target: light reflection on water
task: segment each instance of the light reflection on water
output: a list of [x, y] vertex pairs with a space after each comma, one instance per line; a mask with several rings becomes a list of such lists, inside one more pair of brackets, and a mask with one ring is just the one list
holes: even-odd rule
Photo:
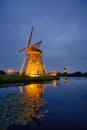
[[[87, 79], [85, 78], [60, 78], [59, 82], [55, 80], [53, 81], [42, 84], [43, 83], [32, 84], [21, 86], [8, 87], [0, 88], [0, 117], [1, 115], [0, 124], [1, 128], [0, 130], [5, 130], [7, 127], [7, 130], [38, 130], [38, 129], [42, 130], [51, 128], [52, 129], [59, 129], [59, 130], [63, 129], [67, 129], [74, 130], [74, 129], [81, 130], [87, 129]], [[4, 106], [3, 104], [4, 101]]]

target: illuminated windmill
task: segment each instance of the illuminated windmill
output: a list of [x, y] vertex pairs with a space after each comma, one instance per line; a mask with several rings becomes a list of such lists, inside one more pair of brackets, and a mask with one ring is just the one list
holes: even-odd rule
[[[19, 73], [22, 74], [24, 68], [25, 62], [26, 62], [25, 73], [25, 75], [32, 76], [38, 76], [46, 74], [46, 70], [45, 70], [42, 56], [42, 52], [39, 48], [39, 47], [42, 42], [42, 41], [37, 42], [33, 44], [31, 44], [32, 33], [33, 33], [34, 28], [32, 27], [29, 40], [28, 45], [27, 47], [20, 50], [19, 52], [24, 51], [22, 50], [26, 50], [26, 54], [24, 58], [24, 61], [23, 62]], [[27, 56], [27, 60], [26, 60], [26, 56]]]
[[63, 68], [63, 74], [67, 74], [68, 72], [67, 68]]
[[9, 75], [13, 75], [14, 73], [14, 69], [12, 68], [8, 68], [7, 73]]

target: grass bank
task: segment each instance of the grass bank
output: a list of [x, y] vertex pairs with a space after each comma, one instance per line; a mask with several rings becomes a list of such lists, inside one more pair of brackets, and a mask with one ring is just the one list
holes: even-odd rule
[[50, 75], [36, 77], [31, 77], [23, 75], [0, 75], [0, 84], [10, 84], [21, 83], [25, 83], [36, 82], [47, 81], [55, 79], [59, 79], [58, 76], [48, 76]]

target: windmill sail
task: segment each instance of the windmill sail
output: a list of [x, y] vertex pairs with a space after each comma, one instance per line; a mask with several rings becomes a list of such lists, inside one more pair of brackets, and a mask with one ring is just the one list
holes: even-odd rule
[[29, 48], [30, 44], [33, 32], [34, 28], [35, 27], [32, 27], [29, 40], [28, 45]]
[[23, 62], [20, 69], [19, 74], [22, 74], [23, 72], [24, 67], [26, 60], [26, 54], [23, 61]]

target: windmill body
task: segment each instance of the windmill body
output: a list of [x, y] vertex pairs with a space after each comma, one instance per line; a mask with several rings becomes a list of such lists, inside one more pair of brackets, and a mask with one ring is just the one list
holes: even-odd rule
[[[46, 74], [46, 70], [45, 70], [43, 61], [42, 56], [42, 52], [39, 48], [38, 50], [38, 46], [43, 42], [41, 41], [40, 41], [36, 43], [30, 45], [30, 43], [32, 35], [33, 28], [32, 28], [29, 41], [28, 45], [29, 46], [19, 51], [20, 52], [24, 50], [26, 50], [26, 54], [27, 58], [25, 70], [25, 75], [36, 77], [36, 76], [45, 75]], [[21, 72], [21, 74], [23, 69], [25, 58], [24, 56], [24, 61], [23, 62], [21, 70], [20, 68]]]
[[45, 73], [44, 67], [43, 64], [42, 55], [42, 51], [34, 47], [30, 47], [27, 51], [28, 61], [27, 59], [27, 64], [25, 70], [25, 75], [34, 76], [44, 75]]

